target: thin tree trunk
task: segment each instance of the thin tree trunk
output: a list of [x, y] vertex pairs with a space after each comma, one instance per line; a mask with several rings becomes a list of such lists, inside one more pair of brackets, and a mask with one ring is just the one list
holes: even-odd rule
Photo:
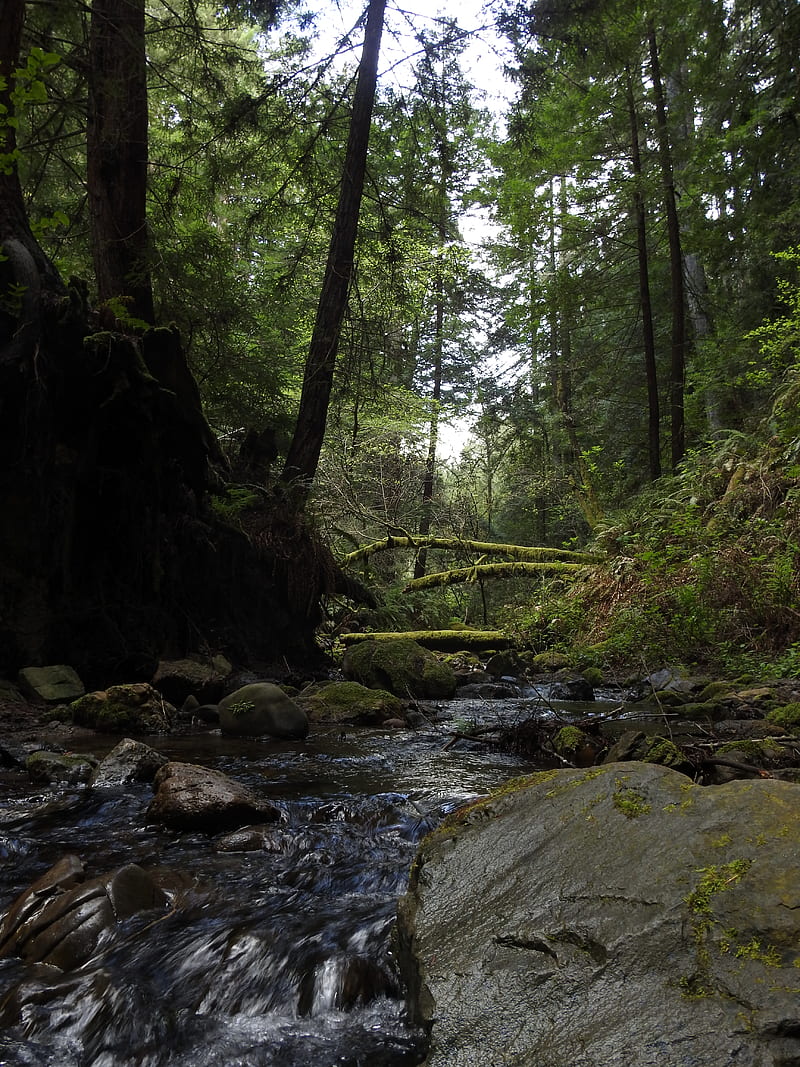
[[92, 252], [100, 303], [118, 298], [126, 301], [125, 314], [148, 323], [154, 322], [146, 206], [148, 153], [148, 106], [147, 102], [144, 0], [93, 0], [89, 40], [90, 71], [87, 140], [87, 182], [89, 198]]
[[280, 481], [292, 491], [293, 505], [300, 511], [307, 501], [318, 464], [324, 437], [342, 321], [345, 313], [353, 268], [353, 260], [366, 166], [368, 143], [377, 82], [377, 70], [386, 0], [369, 0], [364, 43], [358, 73], [338, 204], [318, 308], [306, 363], [298, 417]]
[[638, 270], [648, 404], [648, 448], [650, 477], [654, 481], [661, 476], [660, 440], [660, 410], [653, 321], [650, 289], [645, 204], [642, 189], [642, 167], [640, 150], [638, 120], [630, 70], [626, 66], [626, 90], [631, 132], [631, 159], [634, 178], [634, 213], [637, 237]]
[[648, 29], [651, 72], [656, 113], [658, 141], [670, 257], [670, 282], [672, 313], [670, 378], [671, 456], [673, 471], [677, 468], [685, 452], [684, 395], [686, 338], [685, 311], [685, 294], [680, 229], [665, 101], [656, 34], [651, 22]]

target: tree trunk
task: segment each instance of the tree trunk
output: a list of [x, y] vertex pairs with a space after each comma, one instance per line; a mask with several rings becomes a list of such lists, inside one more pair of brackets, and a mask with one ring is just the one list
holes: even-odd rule
[[686, 339], [685, 310], [685, 293], [680, 229], [665, 100], [655, 27], [650, 23], [648, 33], [651, 72], [656, 113], [658, 143], [670, 257], [670, 282], [672, 314], [670, 380], [671, 448], [672, 470], [676, 469], [683, 457], [685, 450], [684, 394]]
[[650, 476], [653, 482], [661, 476], [660, 440], [660, 409], [651, 298], [650, 294], [645, 202], [642, 191], [642, 170], [638, 120], [630, 70], [626, 66], [626, 91], [631, 133], [631, 158], [634, 180], [634, 212], [637, 240], [639, 291], [643, 333], [644, 355], [648, 403], [648, 449]]
[[347, 304], [365, 173], [369, 137], [377, 80], [377, 69], [386, 0], [369, 0], [364, 43], [358, 73], [337, 209], [318, 308], [306, 363], [298, 417], [280, 482], [290, 489], [293, 507], [300, 511], [307, 501], [316, 472], [324, 437], [341, 327]]
[[[43, 325], [43, 306], [64, 294], [64, 288], [56, 271], [32, 234], [27, 217], [15, 158], [16, 130], [14, 121], [5, 121], [0, 117], [0, 205], [0, 326], [0, 362], [22, 364], [35, 355], [41, 340]], [[0, 97], [1, 115], [16, 120], [12, 98], [14, 72], [18, 67], [22, 31], [25, 14], [25, 0], [0, 0]]]
[[89, 50], [90, 66], [87, 141], [87, 182], [89, 198], [92, 251], [99, 301], [120, 300], [125, 301], [123, 320], [128, 316], [152, 325], [154, 318], [146, 208], [148, 154], [148, 106], [147, 102], [144, 0], [92, 0]]

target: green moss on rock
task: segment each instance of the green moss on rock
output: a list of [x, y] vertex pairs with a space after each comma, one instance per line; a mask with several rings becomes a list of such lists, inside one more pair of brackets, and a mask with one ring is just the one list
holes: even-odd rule
[[337, 722], [379, 724], [393, 718], [404, 717], [406, 703], [386, 690], [369, 688], [355, 681], [343, 681], [330, 683], [299, 694], [296, 701], [312, 719]]
[[774, 708], [767, 716], [767, 721], [774, 724], [788, 729], [795, 730], [800, 729], [800, 703], [791, 703]]

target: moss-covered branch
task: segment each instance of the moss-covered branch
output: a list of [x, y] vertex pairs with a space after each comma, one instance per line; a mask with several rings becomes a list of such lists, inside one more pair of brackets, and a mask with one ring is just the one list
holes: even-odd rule
[[589, 563], [599, 561], [600, 557], [594, 554], [549, 547], [517, 545], [466, 540], [455, 538], [396, 536], [389, 535], [384, 539], [362, 547], [344, 556], [342, 560], [343, 565], [366, 560], [378, 552], [396, 549], [440, 548], [455, 551], [467, 551], [489, 555], [506, 555], [520, 561], [535, 561], [547, 559], [554, 559], [576, 563]]
[[428, 649], [446, 651], [480, 651], [506, 648], [513, 642], [503, 631], [476, 631], [464, 629], [459, 630], [395, 632], [377, 632], [351, 633], [340, 635], [345, 646], [369, 640], [384, 641], [403, 639], [411, 639]]
[[413, 591], [479, 580], [547, 572], [565, 575], [574, 573], [583, 567], [580, 563], [558, 561], [560, 562], [521, 562], [489, 564], [455, 569], [427, 575], [410, 581], [405, 587], [405, 591]]

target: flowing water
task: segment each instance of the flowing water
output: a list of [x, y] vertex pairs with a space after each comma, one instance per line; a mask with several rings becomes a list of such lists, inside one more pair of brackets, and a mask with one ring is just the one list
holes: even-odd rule
[[[136, 784], [118, 795], [52, 787], [35, 791], [21, 774], [0, 802], [0, 911], [66, 852], [79, 854], [89, 878], [131, 861], [158, 871], [177, 888], [171, 909], [126, 920], [83, 967], [66, 973], [6, 958], [0, 965], [0, 1063], [76, 1067], [275, 1065], [279, 1067], [399, 1067], [419, 1063], [425, 1054], [422, 1036], [409, 1025], [392, 953], [391, 928], [418, 841], [452, 809], [530, 768], [514, 757], [463, 743], [447, 746], [452, 722], [408, 732], [316, 727], [307, 741], [294, 743], [227, 739], [212, 735], [153, 739], [153, 745], [170, 758], [212, 766], [268, 796], [282, 811], [281, 821], [266, 828], [257, 851], [220, 851], [207, 835], [169, 832], [145, 823], [151, 788]], [[495, 704], [489, 714], [510, 719], [530, 714], [530, 700]], [[454, 720], [478, 718], [475, 707], [454, 702], [447, 710]], [[85, 743], [97, 753], [100, 739]]]

